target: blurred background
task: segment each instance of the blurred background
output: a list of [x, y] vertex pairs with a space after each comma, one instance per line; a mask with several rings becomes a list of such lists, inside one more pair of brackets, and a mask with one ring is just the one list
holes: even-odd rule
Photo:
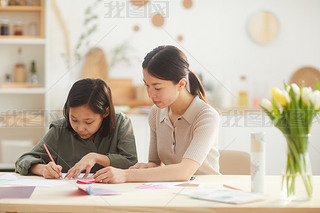
[[[69, 89], [76, 80], [86, 77], [103, 77], [110, 85], [113, 91], [117, 110], [127, 113], [131, 118], [135, 127], [139, 161], [147, 161], [148, 143], [148, 132], [147, 113], [151, 105], [143, 85], [141, 64], [145, 55], [154, 48], [160, 45], [174, 45], [186, 54], [190, 64], [190, 69], [201, 78], [206, 90], [209, 101], [221, 113], [220, 149], [236, 149], [250, 152], [250, 132], [266, 132], [267, 156], [267, 174], [279, 174], [285, 167], [277, 162], [284, 160], [286, 147], [284, 138], [259, 109], [259, 104], [262, 98], [271, 98], [270, 91], [272, 87], [282, 88], [284, 83], [296, 82], [300, 84], [303, 79], [308, 86], [314, 86], [316, 81], [320, 79], [320, 0], [223, 0], [166, 0], [162, 1], [124, 0], [115, 1], [105, 0], [20, 0], [0, 0], [0, 19], [1, 23], [0, 40], [0, 110], [1, 114], [0, 121], [1, 161], [4, 169], [11, 168], [16, 157], [27, 150], [40, 140], [47, 130], [50, 122], [60, 117]], [[310, 156], [313, 162], [320, 161], [320, 145], [316, 142], [319, 125], [317, 120], [312, 130], [312, 139], [310, 149]], [[320, 175], [320, 166], [313, 163], [313, 171]]]

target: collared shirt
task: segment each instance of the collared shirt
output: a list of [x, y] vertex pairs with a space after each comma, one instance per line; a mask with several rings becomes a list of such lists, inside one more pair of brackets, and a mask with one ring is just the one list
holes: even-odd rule
[[[22, 155], [15, 163], [15, 171], [21, 174], [28, 174], [31, 166], [38, 163], [45, 164], [49, 163], [50, 159], [43, 146], [44, 142], [46, 144], [56, 164], [63, 166], [62, 172], [66, 172], [82, 159], [82, 157], [91, 152], [93, 152], [108, 156], [110, 160], [110, 165], [114, 167], [125, 169], [135, 164], [137, 160], [136, 148], [132, 125], [130, 119], [125, 115], [121, 113], [116, 113], [116, 119], [112, 137], [101, 137], [101, 128], [97, 131], [94, 141], [90, 139], [82, 139], [76, 132], [66, 129], [66, 122], [65, 118], [56, 121], [51, 124], [48, 132], [34, 148], [29, 152]], [[97, 164], [91, 169], [91, 172], [95, 172], [104, 167]]]
[[219, 174], [218, 132], [220, 119], [217, 111], [196, 96], [184, 114], [180, 117], [172, 124], [168, 115], [168, 108], [161, 109], [153, 105], [149, 115], [150, 135], [150, 140], [149, 161], [160, 161], [167, 165], [180, 163], [184, 157], [185, 158], [193, 160], [201, 164], [196, 174]]

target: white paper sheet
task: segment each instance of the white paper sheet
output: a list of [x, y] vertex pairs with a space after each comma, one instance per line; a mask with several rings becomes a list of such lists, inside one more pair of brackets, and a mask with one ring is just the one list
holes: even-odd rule
[[242, 191], [240, 190], [236, 190], [225, 188], [205, 188], [207, 189], [203, 189], [192, 191], [184, 192], [184, 191], [177, 194], [179, 194], [188, 195], [189, 197], [199, 199], [211, 201], [229, 203], [234, 204], [238, 204], [251, 202], [263, 200], [265, 197], [264, 195], [256, 193]]
[[62, 180], [52, 179], [43, 179], [45, 178], [36, 179], [24, 178], [20, 176], [19, 177], [14, 175], [15, 174], [8, 173], [10, 174], [1, 175], [0, 178], [0, 185], [12, 185], [27, 186], [31, 186], [50, 187], [54, 187], [66, 184], [68, 183], [67, 181], [60, 179]]

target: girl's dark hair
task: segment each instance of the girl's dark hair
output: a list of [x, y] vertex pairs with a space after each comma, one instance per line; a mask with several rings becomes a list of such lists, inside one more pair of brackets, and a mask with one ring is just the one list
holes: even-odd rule
[[190, 93], [194, 96], [199, 96], [204, 102], [208, 103], [205, 93], [204, 89], [200, 80], [196, 74], [189, 70], [189, 64], [185, 55], [182, 51], [175, 47], [170, 45], [168, 46], [160, 46], [154, 49], [146, 55], [142, 64], [143, 69], [146, 69], [150, 75], [163, 80], [168, 80], [172, 81], [177, 85], [181, 79], [184, 78], [188, 79], [190, 86]]
[[115, 111], [112, 99], [111, 91], [109, 87], [103, 80], [99, 79], [83, 79], [74, 83], [68, 95], [64, 108], [63, 113], [65, 118], [67, 122], [67, 127], [65, 127], [71, 131], [74, 131], [71, 126], [69, 118], [69, 113], [70, 107], [76, 107], [84, 105], [88, 105], [89, 108], [94, 112], [99, 114], [103, 116], [106, 112], [106, 111], [109, 106], [109, 115], [104, 118], [101, 125], [102, 131], [102, 137], [108, 136], [109, 138], [112, 136], [113, 130], [115, 123]]

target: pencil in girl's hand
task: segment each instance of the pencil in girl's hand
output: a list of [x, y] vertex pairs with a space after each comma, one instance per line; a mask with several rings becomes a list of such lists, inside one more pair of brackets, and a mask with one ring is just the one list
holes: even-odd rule
[[[51, 160], [54, 164], [56, 164], [53, 158], [52, 157], [52, 156], [47, 147], [46, 144], [43, 144], [44, 147]], [[60, 170], [60, 180], [62, 178], [62, 174]]]
[[47, 147], [46, 144], [43, 144], [44, 147], [52, 162], [54, 162], [56, 164], [52, 157], [52, 156]]

